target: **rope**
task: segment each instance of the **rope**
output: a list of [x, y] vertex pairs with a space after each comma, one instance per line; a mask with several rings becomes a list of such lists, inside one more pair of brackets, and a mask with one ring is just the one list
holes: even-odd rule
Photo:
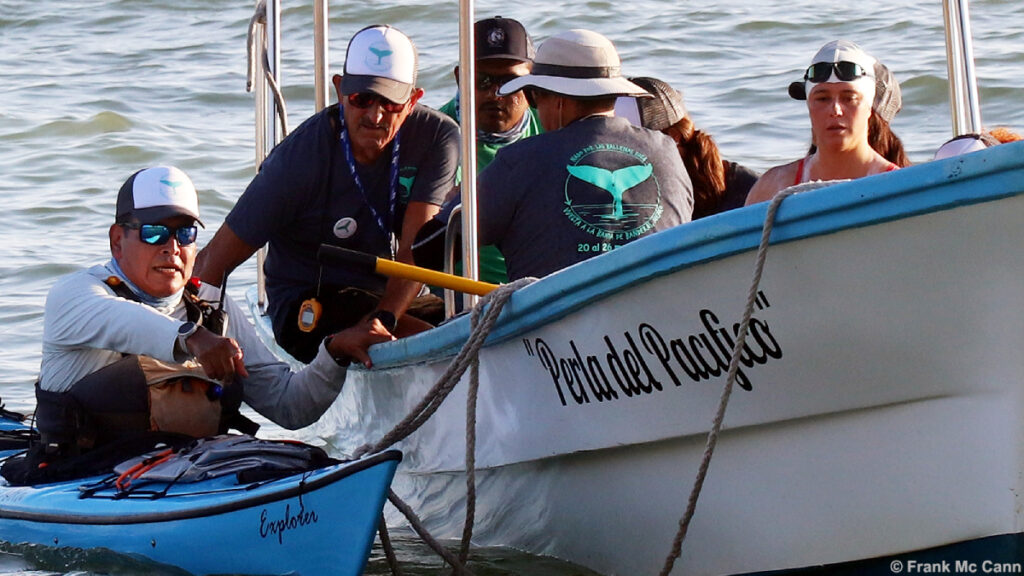
[[778, 208], [783, 200], [797, 191], [790, 188], [778, 193], [771, 202], [768, 208], [759, 245], [753, 281], [748, 292], [746, 305], [739, 331], [737, 335], [728, 370], [726, 382], [720, 398], [718, 409], [709, 432], [702, 460], [683, 516], [679, 523], [680, 527], [676, 535], [660, 576], [667, 576], [672, 570], [675, 560], [680, 556], [682, 543], [688, 531], [713, 453], [715, 449], [737, 373], [742, 351], [755, 304], [758, 289], [765, 264], [769, 240]]
[[[380, 452], [405, 439], [419, 428], [434, 414], [457, 384], [467, 369], [471, 369], [469, 389], [467, 393], [466, 456], [467, 490], [466, 516], [459, 556], [455, 557], [429, 533], [413, 510], [390, 489], [388, 499], [408, 520], [411, 526], [424, 542], [453, 567], [455, 574], [473, 576], [466, 566], [475, 512], [475, 463], [476, 407], [479, 384], [479, 352], [496, 323], [502, 309], [514, 291], [536, 280], [532, 278], [523, 278], [512, 283], [503, 285], [482, 298], [471, 314], [471, 332], [460, 351], [438, 381], [411, 412], [375, 445], [365, 444], [352, 453], [355, 460], [367, 454]], [[778, 206], [796, 190], [785, 190], [777, 195], [769, 205], [758, 251], [756, 269], [730, 362], [726, 382], [707, 442], [699, 471], [677, 534], [661, 575], [667, 576], [671, 571], [689, 527], [717, 441], [736, 376], [766, 258], [769, 240]], [[385, 524], [382, 520], [380, 531], [382, 544], [394, 574], [400, 575]]]
[[[427, 545], [453, 567], [455, 574], [473, 576], [472, 572], [465, 566], [470, 541], [475, 510], [475, 453], [476, 401], [479, 384], [479, 352], [497, 321], [504, 306], [515, 291], [535, 281], [535, 278], [523, 278], [508, 284], [502, 285], [482, 298], [471, 312], [471, 332], [460, 351], [449, 365], [444, 373], [416, 407], [375, 445], [366, 444], [354, 451], [352, 458], [357, 459], [364, 455], [383, 451], [412, 434], [434, 414], [457, 384], [467, 369], [471, 367], [467, 406], [466, 466], [467, 470], [467, 514], [459, 557], [455, 557], [438, 541], [432, 536], [412, 509], [390, 489], [388, 499], [406, 518], [413, 529]], [[394, 553], [382, 522], [382, 546], [390, 560]], [[399, 575], [396, 562], [392, 567], [393, 574]]]
[[411, 412], [375, 445], [366, 444], [353, 453], [353, 459], [357, 459], [369, 453], [378, 453], [403, 440], [415, 431], [433, 415], [447, 396], [455, 387], [478, 353], [493, 328], [504, 305], [516, 290], [533, 282], [534, 278], [524, 278], [514, 282], [502, 285], [481, 299], [474, 311], [484, 309], [479, 325], [475, 326], [460, 351], [434, 386]]
[[[459, 557], [459, 561], [463, 564], [467, 563], [473, 530], [475, 513], [475, 476], [476, 418], [477, 398], [479, 386], [479, 357], [475, 355], [471, 362], [470, 373], [470, 381], [467, 393], [466, 422], [466, 480], [467, 484], [466, 515]], [[472, 322], [475, 328], [478, 318], [478, 308], [474, 308]]]
[[411, 526], [424, 542], [448, 563], [452, 566], [455, 574], [465, 576], [474, 576], [474, 574], [425, 529], [421, 520], [415, 513], [410, 506], [406, 503], [390, 489], [388, 499], [409, 521]]
[[398, 576], [402, 575], [387, 528], [386, 520], [382, 512], [379, 522], [378, 533], [386, 558], [389, 567], [393, 575]]

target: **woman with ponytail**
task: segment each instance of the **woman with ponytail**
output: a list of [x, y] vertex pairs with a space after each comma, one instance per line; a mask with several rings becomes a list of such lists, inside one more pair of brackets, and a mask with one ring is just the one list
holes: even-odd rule
[[902, 106], [900, 86], [888, 68], [854, 43], [846, 40], [836, 40], [823, 46], [813, 58], [801, 81], [793, 82], [789, 87], [789, 95], [796, 100], [806, 100], [812, 129], [812, 144], [806, 156], [796, 161], [769, 169], [756, 183], [747, 199], [747, 205], [770, 200], [781, 190], [804, 182], [854, 179], [890, 171], [909, 165], [902, 143], [890, 129], [890, 123]]

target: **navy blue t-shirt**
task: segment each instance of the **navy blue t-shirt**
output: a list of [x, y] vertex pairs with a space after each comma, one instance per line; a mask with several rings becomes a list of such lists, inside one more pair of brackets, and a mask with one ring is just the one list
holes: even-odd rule
[[[390, 236], [380, 225], [355, 185], [339, 139], [337, 103], [312, 116], [275, 147], [227, 217], [226, 224], [245, 242], [253, 247], [269, 244], [265, 270], [270, 312], [275, 329], [284, 324], [288, 306], [317, 285], [320, 268], [316, 258], [320, 244], [329, 244], [388, 258], [392, 257]], [[459, 158], [459, 128], [450, 118], [423, 105], [416, 105], [400, 129], [399, 181], [393, 225], [396, 236], [400, 234], [405, 208], [411, 200], [440, 205], [454, 185]], [[357, 171], [375, 211], [387, 221], [392, 153], [390, 144], [372, 166], [357, 165]], [[321, 285], [350, 286], [381, 292], [387, 280], [377, 275], [346, 267], [324, 265]]]
[[672, 139], [658, 132], [634, 126], [622, 118], [595, 116], [578, 120], [563, 128], [518, 141], [502, 148], [478, 179], [478, 216], [481, 244], [496, 244], [506, 259], [509, 279], [543, 276], [618, 247], [637, 238], [690, 221], [693, 207], [692, 184]]

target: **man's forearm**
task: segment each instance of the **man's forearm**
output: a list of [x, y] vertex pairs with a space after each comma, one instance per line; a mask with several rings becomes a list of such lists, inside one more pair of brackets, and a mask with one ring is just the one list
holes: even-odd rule
[[386, 310], [394, 314], [396, 318], [400, 318], [405, 312], [411, 303], [417, 296], [422, 286], [422, 283], [399, 278], [389, 278], [384, 293], [378, 306], [379, 310]]

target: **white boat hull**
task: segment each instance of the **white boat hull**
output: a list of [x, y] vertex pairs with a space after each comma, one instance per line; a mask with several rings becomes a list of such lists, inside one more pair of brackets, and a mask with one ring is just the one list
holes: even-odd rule
[[[1022, 533], [1024, 378], [1024, 146], [1007, 145], [968, 157], [920, 166], [790, 198], [779, 211], [741, 371], [676, 574], [730, 574], [798, 568], [890, 556], [992, 536]], [[550, 276], [514, 295], [481, 358], [477, 427], [477, 504], [475, 544], [508, 546], [567, 559], [607, 574], [653, 574], [662, 567], [683, 513], [724, 383], [730, 338], [742, 313], [754, 266], [754, 250], [764, 214], [764, 205], [688, 224]], [[376, 348], [374, 370], [352, 370], [340, 397], [316, 431], [347, 451], [378, 439], [413, 408], [441, 375], [469, 328], [465, 317], [426, 334]], [[431, 420], [398, 446], [406, 455], [394, 485], [439, 537], [458, 538], [463, 528], [466, 377]]]

